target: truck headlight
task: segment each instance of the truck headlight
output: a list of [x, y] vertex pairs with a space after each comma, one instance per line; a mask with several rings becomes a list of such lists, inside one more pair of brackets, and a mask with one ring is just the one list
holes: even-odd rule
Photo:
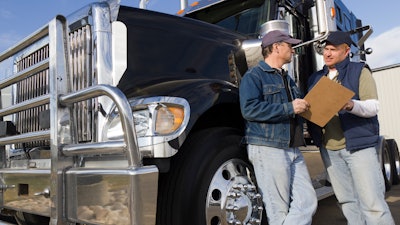
[[163, 104], [155, 111], [156, 115], [155, 125], [155, 129], [154, 130], [156, 134], [165, 135], [170, 134], [174, 132], [182, 125], [184, 118], [184, 108], [183, 106], [175, 105], [165, 105]]
[[[177, 137], [184, 129], [188, 123], [190, 110], [188, 102], [182, 98], [170, 97], [153, 97], [139, 100], [133, 100], [130, 102], [132, 107], [133, 113], [135, 130], [138, 138], [149, 137], [166, 136], [170, 139]], [[103, 137], [107, 140], [123, 140], [123, 132], [119, 115], [116, 108], [108, 117], [108, 121], [105, 126], [105, 132]]]

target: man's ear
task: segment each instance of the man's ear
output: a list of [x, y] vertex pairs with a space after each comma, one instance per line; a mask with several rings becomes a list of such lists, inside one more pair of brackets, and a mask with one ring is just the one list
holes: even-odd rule
[[346, 44], [344, 44], [346, 49], [346, 54], [350, 54], [351, 48], [352, 47], [350, 47]]

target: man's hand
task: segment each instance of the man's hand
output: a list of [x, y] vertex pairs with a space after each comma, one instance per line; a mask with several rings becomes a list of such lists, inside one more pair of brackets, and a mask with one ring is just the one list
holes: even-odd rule
[[295, 114], [299, 114], [304, 112], [308, 110], [310, 106], [308, 102], [306, 100], [302, 99], [296, 99], [292, 101], [293, 107]]
[[350, 100], [343, 106], [342, 110], [351, 111], [352, 110], [354, 106], [354, 102], [351, 100]]

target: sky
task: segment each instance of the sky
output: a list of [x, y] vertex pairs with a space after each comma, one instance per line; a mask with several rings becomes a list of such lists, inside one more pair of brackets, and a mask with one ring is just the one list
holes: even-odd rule
[[[367, 63], [373, 68], [377, 68], [400, 63], [400, 44], [398, 40], [400, 37], [400, 0], [383, 0], [382, 2], [359, 0], [342, 0], [355, 15], [363, 21], [363, 25], [370, 25], [373, 29], [373, 33], [366, 42], [365, 47], [373, 49], [373, 53], [367, 56]], [[52, 19], [56, 14], [68, 15], [87, 4], [97, 0], [0, 0], [0, 53], [41, 27]], [[180, 0], [147, 0], [146, 8], [150, 10], [158, 11], [171, 14], [175, 14], [180, 8]], [[129, 6], [138, 7], [140, 0], [121, 0], [121, 4]], [[195, 0], [188, 0], [189, 4]]]

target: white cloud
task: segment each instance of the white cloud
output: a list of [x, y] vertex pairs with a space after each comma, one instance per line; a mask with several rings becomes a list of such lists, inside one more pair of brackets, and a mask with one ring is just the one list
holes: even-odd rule
[[396, 27], [387, 31], [375, 37], [370, 37], [366, 42], [366, 48], [371, 47], [373, 50], [372, 54], [367, 55], [367, 62], [371, 68], [377, 68], [394, 64], [400, 63], [400, 47], [399, 43], [400, 35], [400, 27]]

